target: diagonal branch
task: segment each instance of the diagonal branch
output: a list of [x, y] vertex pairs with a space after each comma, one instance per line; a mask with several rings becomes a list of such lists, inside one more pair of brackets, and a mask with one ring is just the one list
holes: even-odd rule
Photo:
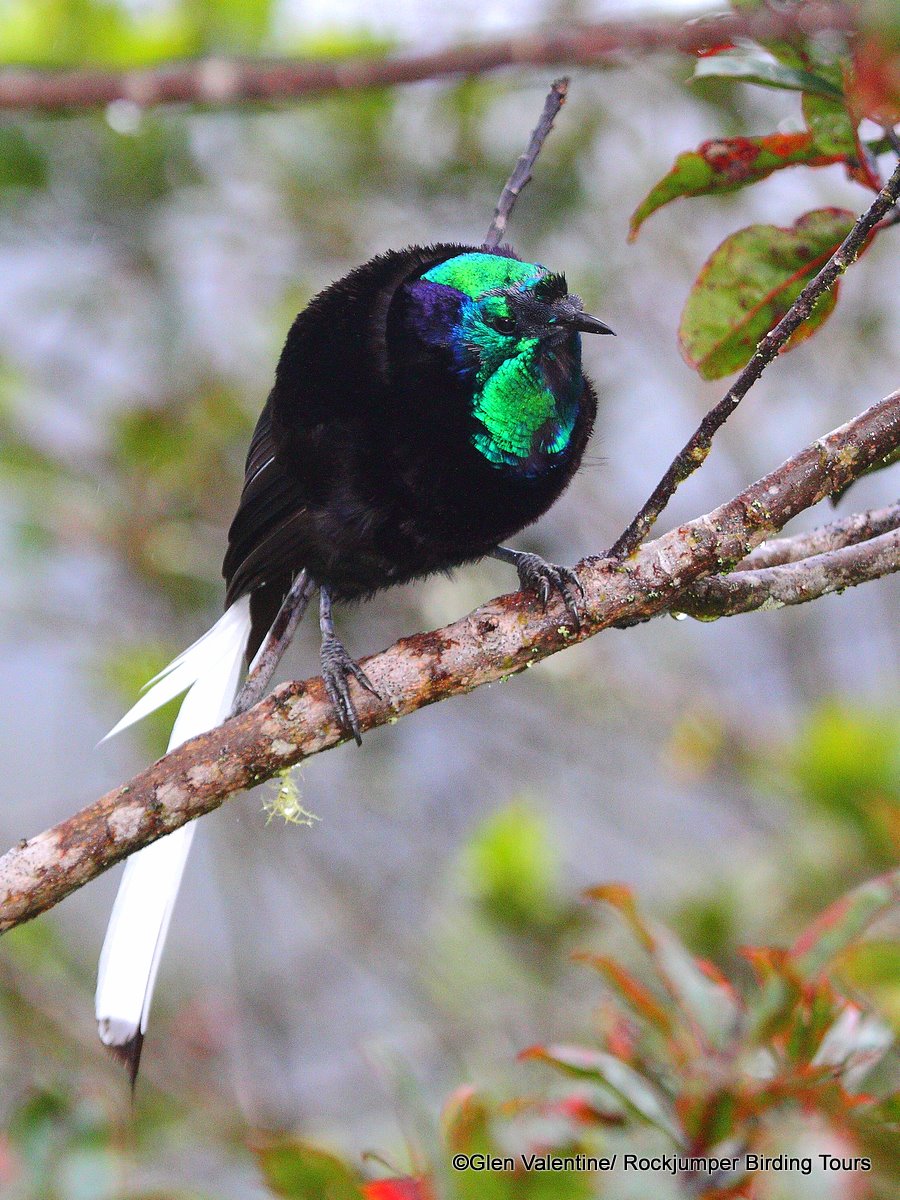
[[694, 433], [673, 461], [642, 508], [609, 551], [609, 557], [625, 558], [641, 544], [677, 489], [705, 460], [714, 436], [795, 332], [810, 316], [815, 305], [834, 285], [837, 280], [858, 257], [875, 227], [900, 199], [900, 162], [889, 180], [868, 209], [861, 215], [850, 232], [828, 261], [805, 287], [779, 322], [759, 343], [753, 356], [720, 402], [708, 412]]
[[[701, 578], [729, 569], [798, 514], [847, 484], [900, 444], [900, 392], [896, 392], [802, 451], [725, 504], [642, 547], [627, 563], [596, 558], [584, 560], [579, 569], [586, 596], [582, 626], [573, 630], [561, 602], [544, 611], [534, 599], [522, 593], [500, 597], [445, 628], [403, 639], [390, 649], [365, 660], [365, 668], [383, 700], [358, 691], [357, 706], [362, 729], [370, 729], [429, 704], [519, 672], [546, 657], [618, 623], [649, 618], [673, 606], [683, 592]], [[46, 832], [21, 842], [0, 859], [0, 933], [39, 914], [127, 855], [220, 805], [227, 795], [256, 784], [344, 740], [320, 678], [284, 684], [255, 708], [188, 742], [128, 782]]]
[[514, 169], [503, 189], [483, 244], [488, 249], [495, 249], [501, 242], [506, 229], [509, 217], [522, 190], [531, 180], [533, 167], [547, 137], [552, 130], [555, 119], [566, 100], [570, 81], [565, 76], [554, 81], [548, 94], [538, 124], [532, 133], [528, 146], [516, 162]]
[[145, 69], [123, 70], [39, 70], [16, 67], [0, 71], [0, 109], [65, 110], [92, 108], [123, 100], [143, 107], [171, 103], [189, 103], [220, 106], [250, 101], [275, 102], [307, 96], [403, 84], [462, 75], [480, 74], [511, 66], [579, 65], [597, 67], [617, 65], [623, 52], [679, 51], [690, 54], [742, 37], [759, 41], [800, 39], [830, 31], [852, 32], [856, 24], [852, 13], [844, 3], [824, 3], [778, 12], [767, 9], [697, 18], [692, 14], [666, 18], [633, 18], [548, 29], [422, 54], [326, 60], [207, 58]]

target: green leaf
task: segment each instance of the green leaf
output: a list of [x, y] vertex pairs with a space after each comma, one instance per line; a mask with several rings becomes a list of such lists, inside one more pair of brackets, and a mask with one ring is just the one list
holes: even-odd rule
[[668, 1135], [679, 1145], [683, 1139], [675, 1113], [666, 1099], [652, 1083], [626, 1063], [607, 1052], [571, 1045], [552, 1045], [547, 1047], [536, 1046], [524, 1051], [519, 1057], [544, 1061], [576, 1077], [588, 1079], [603, 1086], [634, 1115]]
[[288, 1200], [363, 1200], [363, 1192], [350, 1168], [338, 1158], [314, 1146], [291, 1137], [273, 1137], [257, 1142], [254, 1149], [266, 1183], [275, 1194]]
[[822, 150], [838, 155], [854, 156], [857, 151], [855, 129], [843, 100], [838, 98], [810, 95], [803, 96], [802, 107], [806, 122], [815, 139], [816, 145]]
[[670, 172], [657, 183], [632, 215], [628, 241], [634, 240], [640, 226], [652, 212], [679, 197], [727, 193], [761, 180], [778, 170], [797, 165], [820, 167], [843, 161], [846, 153], [856, 154], [855, 144], [851, 142], [851, 148], [826, 153], [816, 142], [810, 130], [795, 133], [721, 139], [704, 142], [695, 150], [679, 154]]
[[[694, 284], [682, 314], [678, 338], [685, 358], [705, 379], [715, 379], [741, 369], [752, 356], [760, 339], [782, 318], [802, 290], [834, 252], [854, 224], [854, 213], [829, 207], [804, 214], [791, 228], [768, 225], [753, 225], [728, 237], [711, 255]], [[788, 349], [809, 336], [826, 320], [837, 300], [837, 284], [819, 302], [810, 317], [788, 342]]]
[[841, 89], [822, 76], [811, 72], [787, 66], [771, 59], [758, 51], [746, 50], [737, 50], [701, 59], [696, 63], [693, 79], [726, 78], [776, 88], [803, 92], [838, 99], [842, 98]]
[[824, 155], [847, 161], [850, 178], [876, 191], [880, 188], [881, 182], [872, 161], [870, 149], [859, 139], [858, 124], [848, 109], [845, 100], [807, 94], [802, 99], [803, 113], [808, 126], [814, 137], [816, 148]]

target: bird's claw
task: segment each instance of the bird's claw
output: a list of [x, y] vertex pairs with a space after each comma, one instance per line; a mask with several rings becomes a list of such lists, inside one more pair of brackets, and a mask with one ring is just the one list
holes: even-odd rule
[[551, 563], [532, 553], [526, 553], [519, 558], [516, 564], [521, 588], [536, 591], [545, 609], [553, 590], [558, 591], [577, 628], [581, 623], [581, 607], [585, 594], [583, 586], [576, 572], [571, 568]]
[[380, 698], [376, 689], [359, 665], [350, 656], [340, 641], [333, 637], [323, 639], [321, 650], [321, 665], [326, 691], [343, 730], [352, 735], [357, 744], [361, 746], [361, 732], [355, 707], [349, 693], [348, 680], [351, 674], [362, 687], [375, 696]]

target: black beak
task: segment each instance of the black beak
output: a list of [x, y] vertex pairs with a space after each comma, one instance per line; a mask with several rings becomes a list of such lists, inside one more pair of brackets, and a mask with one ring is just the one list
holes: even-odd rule
[[580, 311], [573, 314], [571, 321], [572, 326], [580, 332], [598, 334], [611, 335], [615, 335], [614, 331], [607, 325], [598, 319]]

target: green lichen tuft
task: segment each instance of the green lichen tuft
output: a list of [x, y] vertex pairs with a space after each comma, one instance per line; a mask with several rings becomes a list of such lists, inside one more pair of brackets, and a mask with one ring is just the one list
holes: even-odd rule
[[263, 805], [267, 826], [276, 816], [281, 818], [286, 824], [311, 826], [321, 818], [304, 808], [302, 803], [298, 782], [300, 771], [295, 767], [285, 769], [277, 773], [278, 786], [276, 791], [265, 799]]

